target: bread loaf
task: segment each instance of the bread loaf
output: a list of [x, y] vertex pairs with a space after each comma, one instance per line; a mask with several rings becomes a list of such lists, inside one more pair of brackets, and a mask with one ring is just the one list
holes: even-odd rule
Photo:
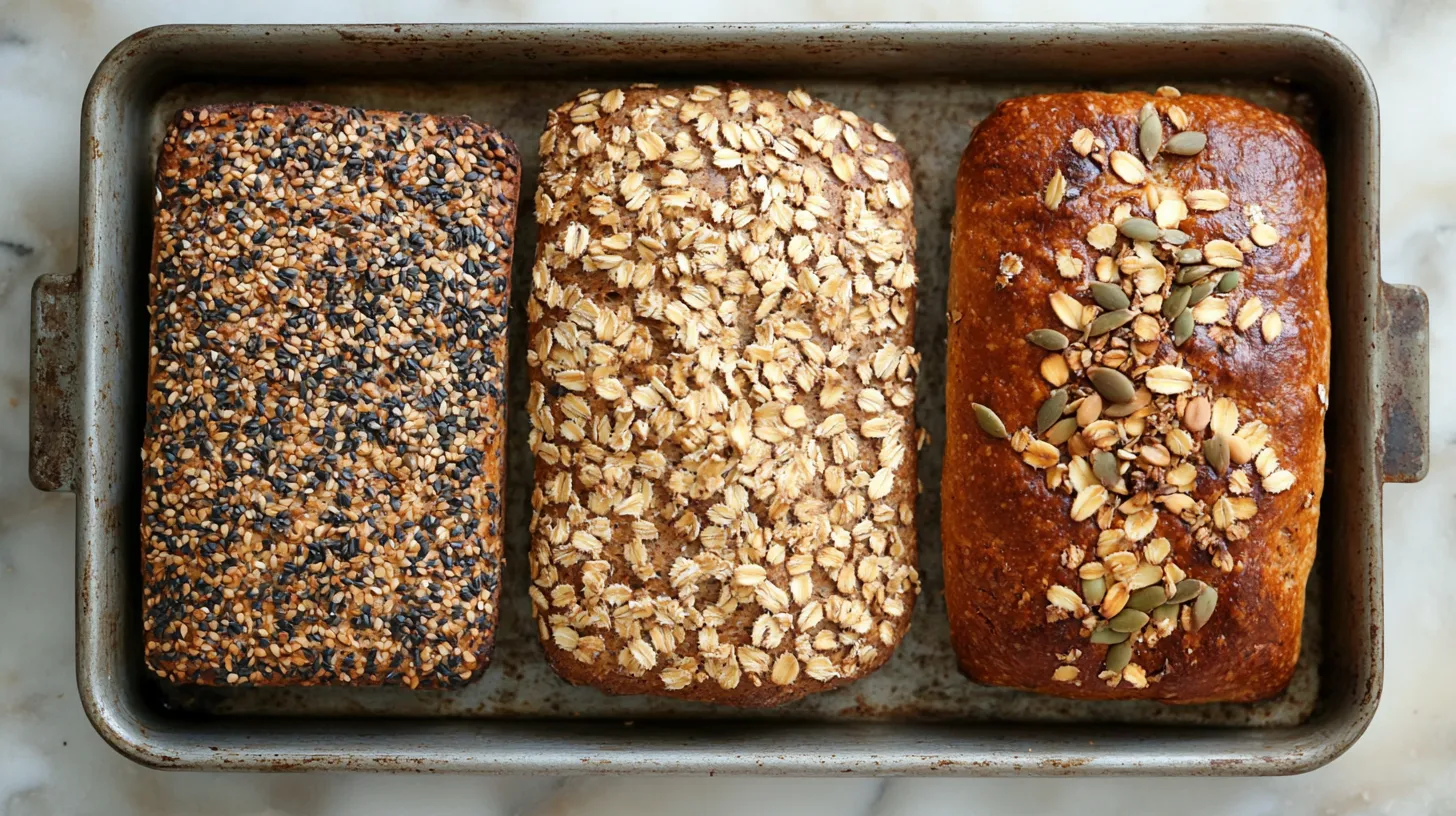
[[649, 87], [585, 92], [551, 112], [541, 141], [540, 232], [529, 311], [530, 443], [535, 456], [530, 597], [548, 658], [564, 679], [615, 693], [645, 693], [746, 706], [770, 706], [862, 677], [886, 661], [906, 630], [918, 588], [914, 526], [916, 438], [912, 410], [918, 356], [912, 346], [916, 279], [909, 166], [890, 131], [804, 94], [702, 86], [673, 92]]
[[494, 129], [463, 119], [302, 104], [217, 106], [181, 112], [167, 132], [157, 165], [158, 196], [150, 287], [151, 335], [142, 488], [143, 594], [146, 665], [171, 682], [225, 685], [399, 684], [423, 687], [458, 686], [483, 672], [493, 644], [501, 563], [504, 333], [519, 170], [516, 148]]
[[1157, 95], [1074, 93], [1009, 100], [977, 127], [960, 165], [952, 243], [943, 534], [947, 607], [960, 666], [975, 681], [1079, 698], [1149, 698], [1177, 702], [1254, 700], [1274, 694], [1287, 683], [1298, 656], [1306, 580], [1314, 557], [1324, 462], [1322, 422], [1328, 399], [1330, 325], [1326, 287], [1325, 174], [1320, 156], [1305, 134], [1286, 117], [1237, 99], [1180, 95], [1168, 88]]

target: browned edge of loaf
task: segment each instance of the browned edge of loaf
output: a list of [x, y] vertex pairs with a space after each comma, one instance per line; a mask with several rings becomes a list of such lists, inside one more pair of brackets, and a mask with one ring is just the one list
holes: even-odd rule
[[[205, 686], [407, 685], [419, 689], [454, 688], [479, 679], [490, 664], [494, 651], [505, 557], [503, 552], [505, 479], [505, 400], [482, 396], [487, 412], [499, 415], [499, 429], [493, 435], [481, 465], [481, 479], [496, 486], [500, 502], [480, 524], [497, 532], [474, 536], [482, 546], [482, 556], [495, 559], [489, 577], [489, 615], [479, 619], [452, 645], [475, 658], [468, 679], [439, 669], [420, 673], [405, 663], [408, 672], [377, 670], [372, 672], [356, 671], [345, 682], [335, 669], [327, 669], [322, 675], [294, 674], [274, 670], [262, 676], [229, 681], [218, 666], [197, 665], [189, 672], [178, 672], [176, 654], [162, 656], [149, 650], [163, 641], [148, 627], [144, 633], [147, 668], [165, 682]], [[166, 196], [161, 193], [163, 173], [178, 169], [186, 151], [168, 150], [172, 136], [183, 127], [198, 127], [197, 116], [205, 111], [211, 124], [222, 116], [233, 122], [259, 110], [275, 125], [299, 115], [353, 111], [370, 120], [402, 121], [411, 118], [433, 120], [442, 131], [451, 128], [473, 129], [478, 146], [493, 140], [505, 154], [497, 159], [505, 164], [510, 176], [495, 180], [506, 206], [497, 231], [509, 241], [496, 252], [499, 271], [487, 277], [479, 276], [482, 287], [497, 277], [505, 281], [498, 298], [503, 311], [509, 309], [511, 268], [520, 191], [520, 156], [514, 141], [502, 131], [464, 115], [442, 115], [354, 108], [313, 101], [299, 101], [279, 104], [256, 102], [222, 103], [180, 109], [171, 122], [157, 164], [158, 214], [166, 204]], [[488, 351], [499, 363], [498, 383], [503, 396], [508, 376], [507, 332], [504, 322], [489, 341]], [[149, 304], [158, 302], [158, 268], [162, 236], [160, 227], [153, 232], [149, 273]], [[160, 478], [148, 467], [143, 467], [143, 500]], [[148, 355], [148, 392], [157, 386], [156, 355]], [[151, 539], [144, 513], [141, 530], [144, 551]], [[147, 566], [144, 558], [144, 593], [150, 603], [153, 590], [146, 579]], [[149, 393], [148, 428], [151, 414]]]
[[[559, 513], [550, 506], [536, 510], [533, 521], [532, 576], [533, 614], [537, 617], [542, 642], [550, 664], [561, 677], [574, 684], [592, 686], [610, 694], [646, 694], [743, 707], [769, 707], [794, 700], [808, 694], [825, 691], [868, 675], [890, 658], [894, 647], [881, 646], [873, 660], [862, 663], [856, 676], [815, 680], [802, 670], [788, 685], [776, 685], [768, 671], [756, 676], [744, 671], [736, 688], [724, 688], [711, 676], [680, 689], [668, 689], [660, 676], [671, 655], [661, 655], [655, 668], [636, 677], [619, 664], [617, 654], [626, 641], [612, 630], [583, 630], [580, 635], [605, 635], [605, 651], [589, 664], [555, 642], [548, 619], [562, 610], [550, 607], [551, 584], [538, 585], [544, 570], [555, 570], [538, 526]], [[616, 536], [601, 557], [611, 562], [612, 573], [607, 582], [626, 581], [635, 589], [645, 587], [657, 596], [674, 594], [666, 579], [675, 557], [696, 553], [699, 546], [673, 531], [666, 518], [656, 518], [661, 538], [647, 543], [648, 555], [659, 577], [643, 581], [635, 575], [622, 553], [629, 536]], [[839, 109], [815, 98], [807, 111], [795, 107], [782, 92], [750, 89], [727, 83], [718, 86], [724, 96], [707, 104], [719, 116], [725, 109], [721, 101], [734, 91], [748, 90], [754, 105], [771, 104], [792, 123], [783, 134], [785, 138], [795, 126], [810, 131], [816, 118], [840, 116]], [[907, 453], [894, 473], [895, 487], [885, 503], [913, 506], [917, 492], [915, 430], [912, 404], [902, 410], [887, 405], [886, 411], [899, 411], [905, 421], [903, 436]], [[856, 406], [853, 395], [861, 385], [853, 370], [854, 363], [870, 355], [862, 346], [851, 354], [845, 371], [849, 394], [833, 411], [822, 409], [815, 398], [819, 385], [801, 402], [808, 411], [810, 431], [832, 411], [844, 413], [852, 430], [869, 416]], [[898, 563], [910, 566], [912, 582], [905, 596], [903, 613], [891, 620], [894, 646], [899, 643], [908, 628], [917, 588], [915, 531], [912, 518], [904, 515], [897, 526], [905, 551]], [[838, 238], [843, 238], [843, 195], [847, 186], [865, 190], [878, 184], [857, 168], [850, 186], [835, 178], [828, 161], [816, 158], [816, 166], [826, 175], [825, 196], [833, 202], [832, 214], [823, 219]], [[636, 87], [625, 91], [619, 113], [603, 114], [595, 129], [606, 141], [613, 125], [629, 126], [627, 113], [640, 104], [669, 93], [687, 102], [694, 90]], [[907, 196], [911, 181], [907, 154], [897, 143], [877, 137], [873, 123], [856, 119], [862, 138], [892, 160], [890, 180], [905, 184]], [[755, 619], [764, 609], [752, 601], [740, 606], [719, 629], [719, 641], [748, 645]], [[706, 168], [689, 173], [693, 188], [707, 187], [715, 199], [725, 197], [730, 174], [713, 166], [713, 153], [705, 152]], [[604, 272], [584, 273], [579, 262], [558, 275], [562, 285], [575, 284], [592, 295], [615, 288]], [[910, 318], [891, 333], [874, 338], [876, 348], [887, 339], [908, 350], [913, 344], [915, 290], [913, 285], [902, 293]], [[581, 103], [573, 99], [549, 114], [547, 138], [574, 139], [571, 112]], [[538, 265], [550, 246], [562, 244], [571, 215], [542, 223], [538, 241]], [[694, 131], [669, 112], [659, 123], [656, 131], [665, 138], [668, 151], [674, 150], [673, 135]], [[556, 584], [570, 587], [574, 595], [582, 592], [582, 571], [579, 565], [561, 569]], [[813, 600], [823, 600], [836, 586], [817, 565], [813, 569]], [[658, 346], [651, 363], [667, 362], [666, 348], [679, 351], [655, 326], [650, 330]], [[548, 466], [537, 455], [535, 476], [538, 493], [561, 468]], [[906, 201], [905, 261], [914, 264], [914, 227]], [[690, 629], [675, 656], [698, 655], [696, 630]], [[782, 588], [789, 586], [783, 564], [767, 567], [767, 578]], [[594, 415], [603, 412], [610, 416], [611, 404], [588, 391], [582, 395], [589, 401]], [[580, 216], [586, 205], [574, 188], [569, 198], [563, 198], [558, 206], [570, 206]], [[649, 174], [648, 186], [654, 187], [672, 166], [666, 158]], [[539, 364], [530, 364], [531, 384], [551, 385]], [[750, 319], [760, 296], [755, 294], [739, 311], [741, 323]], [[879, 440], [861, 439], [861, 456], [872, 460]], [[716, 499], [692, 502], [689, 506], [701, 518]], [[791, 650], [795, 629], [790, 630], [781, 647], [770, 651], [779, 656]], [[596, 219], [588, 218], [593, 241], [604, 236]], [[751, 326], [745, 325], [739, 348], [752, 341]], [[763, 514], [764, 503], [750, 497], [750, 510]], [[547, 312], [553, 324], [562, 318], [560, 309]], [[717, 584], [703, 594], [705, 601], [714, 600]], [[534, 346], [538, 321], [533, 317], [530, 331]], [[543, 146], [543, 193], [548, 158]], [[616, 527], [625, 529], [630, 518], [617, 518]], [[823, 342], [826, 336], [815, 328], [813, 340]], [[677, 287], [654, 286], [674, 296]], [[668, 468], [674, 467], [676, 453], [669, 453]], [[790, 612], [797, 616], [802, 608], [795, 604]], [[847, 149], [842, 141], [836, 146], [839, 153]], [[865, 549], [864, 544], [855, 544], [854, 553]], [[886, 619], [882, 613], [874, 615], [876, 622]], [[706, 148], [704, 141], [694, 139], [694, 144]], [[629, 391], [633, 384], [622, 377]], [[807, 153], [801, 145], [800, 161]], [[542, 215], [538, 192], [538, 218]], [[775, 240], [787, 240], [782, 232]], [[863, 637], [875, 638], [874, 630]], [[623, 230], [636, 232], [633, 225]]]
[[[1075, 698], [1148, 698], [1170, 702], [1251, 701], [1273, 696], [1288, 684], [1298, 657], [1307, 578], [1314, 556], [1324, 467], [1323, 414], [1329, 380], [1329, 311], [1326, 287], [1325, 173], [1321, 157], [1305, 133], [1291, 119], [1247, 102], [1220, 96], [1159, 96], [1085, 92], [1006, 100], [977, 127], [960, 163], [952, 240], [943, 531], [947, 609], [960, 666], [974, 681]], [[1090, 644], [1075, 619], [1047, 622], [1047, 592], [1053, 583], [1079, 588], [1079, 575], [1062, 560], [1068, 545], [1079, 545], [1095, 560], [1097, 525], [1070, 520], [1071, 495], [1048, 491], [1043, 472], [1027, 466], [1007, 441], [991, 438], [978, 427], [969, 404], [989, 405], [1011, 430], [1036, 427], [1036, 412], [1053, 387], [1037, 371], [1046, 353], [1022, 339], [1031, 329], [1052, 328], [1067, 333], [1049, 306], [1048, 294], [1061, 289], [1090, 304], [1086, 288], [1099, 253], [1087, 241], [1088, 229], [1110, 219], [1116, 201], [1133, 201], [1132, 216], [1153, 217], [1133, 187], [1074, 148], [1070, 139], [1079, 128], [1141, 159], [1137, 138], [1139, 109], [1150, 101], [1167, 120], [1169, 106], [1176, 103], [1208, 138], [1207, 148], [1194, 158], [1160, 156], [1151, 166], [1152, 178], [1183, 189], [1220, 189], [1233, 200], [1221, 213], [1194, 213], [1179, 225], [1197, 247], [1216, 237], [1236, 241], [1250, 231], [1242, 205], [1258, 203], [1283, 236], [1277, 244], [1246, 253], [1242, 284], [1228, 296], [1230, 321], [1250, 296], [1282, 315], [1283, 333], [1266, 343], [1257, 322], [1246, 332], [1199, 324], [1190, 340], [1176, 350], [1165, 333], [1157, 357], [1165, 363], [1181, 351], [1196, 381], [1239, 403], [1241, 421], [1257, 418], [1269, 424], [1281, 464], [1298, 478], [1292, 489], [1270, 495], [1252, 472], [1258, 514], [1248, 522], [1248, 538], [1228, 544], [1236, 569], [1224, 575], [1194, 543], [1187, 524], [1163, 512], [1153, 535], [1169, 538], [1177, 565], [1218, 589], [1218, 605], [1208, 625], [1195, 633], [1177, 629], [1151, 649], [1138, 645], [1132, 659], [1160, 678], [1139, 689], [1098, 680], [1108, 646]], [[1086, 265], [1080, 282], [1060, 278], [1053, 254], [1065, 249]], [[1195, 496], [1207, 502], [1226, 484], [1200, 463]], [[1047, 208], [1043, 194], [1058, 169], [1066, 181], [1066, 194], [1055, 212]], [[996, 285], [1001, 258], [1017, 254], [1025, 266], [1003, 289]], [[1078, 668], [1078, 682], [1056, 682], [1052, 673], [1065, 664]], [[1231, 344], [1232, 352], [1220, 352], [1210, 331]]]

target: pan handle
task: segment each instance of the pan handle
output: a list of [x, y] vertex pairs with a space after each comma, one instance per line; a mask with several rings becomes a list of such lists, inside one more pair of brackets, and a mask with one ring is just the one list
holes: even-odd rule
[[77, 422], [79, 287], [79, 271], [75, 274], [47, 273], [36, 280], [31, 292], [30, 420], [29, 474], [33, 486], [44, 491], [69, 491], [73, 489], [77, 448]]
[[1423, 480], [1429, 468], [1429, 305], [1425, 292], [1416, 286], [1383, 283], [1379, 313], [1382, 355], [1378, 374], [1382, 424], [1381, 433], [1384, 479], [1388, 482], [1410, 483]]

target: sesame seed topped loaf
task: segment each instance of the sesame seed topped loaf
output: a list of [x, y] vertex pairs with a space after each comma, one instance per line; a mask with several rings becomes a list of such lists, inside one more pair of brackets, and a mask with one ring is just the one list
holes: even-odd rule
[[542, 139], [537, 215], [541, 225], [529, 310], [530, 444], [535, 456], [530, 597], [548, 658], [564, 679], [615, 693], [644, 693], [745, 706], [771, 706], [863, 677], [887, 660], [907, 629], [918, 586], [914, 525], [916, 439], [912, 413], [919, 356], [912, 347], [916, 278], [910, 173], [906, 155], [888, 130], [805, 94], [707, 86], [671, 91], [641, 87], [585, 92], [551, 112]]
[[1076, 93], [1009, 100], [978, 126], [960, 164], [952, 240], [943, 534], [947, 605], [959, 664], [975, 681], [1079, 698], [1147, 698], [1173, 702], [1250, 701], [1274, 695], [1288, 683], [1298, 657], [1306, 581], [1314, 558], [1324, 462], [1322, 418], [1327, 402], [1330, 321], [1326, 288], [1325, 176], [1321, 158], [1307, 137], [1290, 119], [1243, 101], [1217, 96], [1184, 96], [1164, 87], [1156, 95]]
[[498, 131], [465, 119], [306, 104], [217, 106], [181, 112], [165, 136], [157, 167], [158, 198], [150, 289], [151, 343], [143, 464], [144, 619], [146, 662], [153, 672], [171, 682], [216, 685], [398, 684], [425, 688], [458, 686], [483, 672], [492, 650], [501, 564], [504, 374], [510, 259], [519, 188], [519, 153]]

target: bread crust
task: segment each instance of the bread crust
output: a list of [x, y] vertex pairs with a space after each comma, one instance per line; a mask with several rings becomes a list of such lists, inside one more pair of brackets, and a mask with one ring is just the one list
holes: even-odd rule
[[[863, 677], [883, 664], [906, 632], [918, 587], [913, 512], [916, 490], [914, 417], [914, 234], [908, 161], [889, 131], [802, 93], [702, 86], [678, 91], [643, 88], [585, 93], [551, 112], [541, 146], [543, 171], [536, 211], [541, 224], [529, 317], [532, 444], [536, 459], [531, 569], [533, 610], [550, 664], [564, 679], [615, 694], [653, 694], [739, 706], [772, 706]], [[894, 422], [882, 437], [864, 438], [860, 428], [876, 415]], [[844, 434], [817, 433], [833, 414], [843, 421]], [[892, 484], [882, 496], [867, 484], [878, 474]], [[830, 380], [845, 386], [841, 398], [829, 399]], [[586, 438], [564, 427], [575, 417]], [[631, 493], [651, 496], [634, 509]], [[738, 362], [713, 369], [709, 359]]]
[[[1328, 398], [1330, 321], [1326, 284], [1325, 172], [1320, 155], [1305, 133], [1289, 118], [1246, 102], [1221, 96], [1159, 96], [1086, 92], [1009, 99], [977, 127], [963, 156], [957, 181], [949, 301], [947, 424], [942, 525], [947, 606], [959, 665], [976, 682], [1089, 699], [1147, 698], [1171, 702], [1250, 701], [1274, 695], [1288, 683], [1298, 656], [1306, 582], [1315, 553], [1324, 466], [1323, 417]], [[1225, 191], [1232, 203], [1220, 212], [1194, 211], [1178, 225], [1198, 248], [1217, 238], [1240, 243], [1261, 214], [1280, 234], [1273, 246], [1245, 245], [1241, 284], [1227, 295], [1227, 319], [1203, 325], [1179, 348], [1164, 331], [1146, 365], [1180, 364], [1211, 399], [1226, 397], [1238, 405], [1240, 422], [1266, 422], [1279, 465], [1295, 476], [1294, 486], [1276, 494], [1265, 488], [1253, 463], [1236, 468], [1250, 477], [1258, 513], [1246, 521], [1241, 541], [1209, 526], [1212, 547], [1202, 548], [1190, 522], [1163, 511], [1152, 534], [1171, 543], [1170, 562], [1217, 589], [1217, 608], [1205, 627], [1193, 633], [1179, 626], [1152, 646], [1139, 641], [1131, 657], [1149, 678], [1145, 686], [1100, 680], [1109, 646], [1091, 644], [1077, 614], [1048, 614], [1048, 591], [1057, 584], [1081, 593], [1074, 546], [1097, 561], [1098, 520], [1072, 521], [1073, 490], [1048, 488], [1047, 471], [1030, 468], [1012, 445], [980, 430], [970, 404], [993, 408], [1009, 430], [1037, 429], [1036, 412], [1055, 387], [1038, 373], [1046, 352], [1023, 339], [1032, 329], [1055, 328], [1077, 341], [1049, 307], [1049, 295], [1061, 290], [1087, 305], [1099, 252], [1087, 239], [1092, 227], [1110, 221], [1118, 203], [1131, 204], [1131, 216], [1153, 219], [1146, 188], [1152, 185]], [[1186, 115], [1186, 127], [1207, 134], [1207, 147], [1193, 157], [1162, 155], [1150, 163], [1146, 184], [1129, 184], [1106, 167], [1110, 150], [1125, 150], [1138, 158], [1139, 111], [1150, 102], [1162, 117], [1165, 140], [1178, 130], [1165, 120]], [[1231, 489], [1197, 450], [1189, 458], [1199, 473], [1192, 494], [1206, 511]], [[1263, 318], [1240, 331], [1237, 316], [1254, 297], [1283, 321], [1273, 341], [1263, 339]], [[1048, 209], [1045, 189], [1059, 170], [1067, 188], [1055, 209]], [[1058, 250], [1083, 264], [1071, 280], [1058, 273]], [[1084, 373], [1072, 367], [1071, 399], [1091, 391]], [[1079, 152], [1071, 137], [1087, 128], [1090, 153]], [[1003, 259], [1020, 258], [1020, 274], [1004, 275]], [[1214, 564], [1221, 546], [1227, 546], [1231, 572]]]
[[519, 153], [502, 133], [466, 119], [301, 103], [218, 105], [181, 111], [167, 132], [158, 160], [158, 197], [150, 279], [151, 346], [143, 456], [142, 540], [146, 665], [170, 682], [209, 685], [402, 685], [425, 688], [458, 686], [484, 673], [493, 647], [502, 563], [505, 329], [511, 250], [519, 186]]

